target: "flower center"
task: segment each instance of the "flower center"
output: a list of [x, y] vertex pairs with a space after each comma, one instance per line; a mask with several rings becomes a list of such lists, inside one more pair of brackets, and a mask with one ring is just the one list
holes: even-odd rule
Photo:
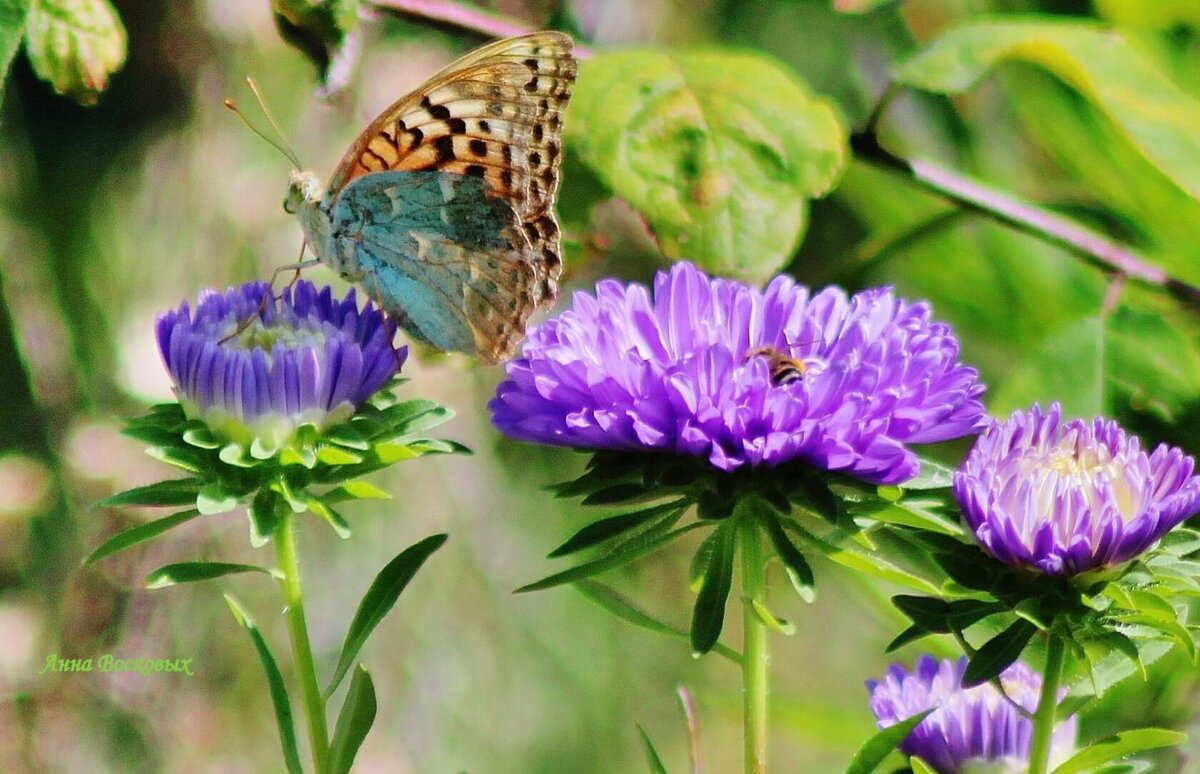
[[1124, 459], [1113, 455], [1107, 446], [1092, 439], [1078, 439], [1075, 433], [1069, 433], [1041, 454], [1028, 455], [1023, 461], [1023, 474], [1027, 477], [1036, 492], [1040, 513], [1058, 513], [1064, 501], [1081, 498], [1091, 510], [1098, 510], [1107, 504], [1114, 506], [1124, 521], [1131, 521], [1140, 513], [1139, 499], [1125, 474]]
[[233, 336], [223, 346], [240, 348], [246, 351], [262, 349], [270, 365], [272, 361], [272, 354], [277, 343], [287, 349], [297, 349], [306, 345], [322, 351], [326, 341], [327, 334], [321, 322], [308, 317], [294, 319], [282, 324], [275, 322], [271, 324], [264, 323], [260, 317], [255, 316], [251, 324], [239, 333], [234, 334], [243, 321], [235, 320], [227, 321], [224, 336]]

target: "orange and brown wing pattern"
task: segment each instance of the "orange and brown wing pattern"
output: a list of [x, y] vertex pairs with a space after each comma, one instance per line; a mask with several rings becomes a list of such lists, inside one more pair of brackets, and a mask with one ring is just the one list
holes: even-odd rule
[[517, 216], [540, 273], [537, 305], [553, 303], [562, 269], [559, 229], [553, 210], [559, 179], [562, 119], [577, 71], [570, 36], [556, 32], [540, 32], [495, 42], [452, 63], [417, 90], [397, 101], [368, 127], [349, 150], [331, 178], [328, 189], [333, 195], [353, 179], [373, 172], [435, 170], [483, 178], [492, 194], [507, 201]]

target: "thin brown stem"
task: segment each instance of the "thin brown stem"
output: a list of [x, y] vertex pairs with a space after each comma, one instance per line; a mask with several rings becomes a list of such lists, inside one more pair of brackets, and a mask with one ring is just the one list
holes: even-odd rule
[[949, 168], [928, 161], [910, 161], [895, 155], [881, 146], [876, 135], [854, 134], [850, 140], [857, 159], [901, 173], [915, 184], [948, 200], [964, 210], [981, 214], [1070, 251], [1105, 271], [1162, 290], [1187, 303], [1200, 306], [1200, 288], [1168, 275], [1162, 268], [1152, 265], [1130, 248], [1076, 222], [998, 190]]
[[[528, 22], [449, 0], [368, 0], [370, 5], [378, 9], [431, 23], [438, 26], [470, 31], [486, 37], [502, 38], [526, 34], [536, 30]], [[590, 50], [577, 44], [574, 49], [575, 58], [586, 58], [591, 56]]]

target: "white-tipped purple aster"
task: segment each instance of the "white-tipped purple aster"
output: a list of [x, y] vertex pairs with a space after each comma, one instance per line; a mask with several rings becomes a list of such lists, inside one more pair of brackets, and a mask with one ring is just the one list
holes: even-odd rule
[[303, 279], [284, 291], [280, 300], [261, 305], [271, 291], [266, 283], [252, 282], [223, 292], [202, 291], [193, 316], [187, 303], [158, 316], [156, 332], [161, 354], [171, 377], [174, 391], [188, 418], [203, 420], [217, 437], [248, 446], [256, 442], [261, 449], [272, 450], [288, 444], [302, 424], [324, 429], [349, 419], [360, 405], [391, 380], [407, 351], [392, 352], [392, 328], [369, 301], [360, 311], [353, 289], [343, 300], [334, 299], [328, 286], [320, 291]]
[[[937, 708], [911, 731], [900, 745], [900, 750], [909, 756], [918, 756], [940, 774], [995, 773], [1015, 774], [1027, 770], [1034, 723], [1010, 703], [1009, 699], [1031, 714], [1037, 707], [1042, 679], [1022, 662], [1013, 663], [1000, 677], [1008, 699], [990, 682], [964, 689], [962, 681], [967, 659], [937, 661], [929, 655], [922, 655], [911, 673], [899, 664], [892, 665], [880, 681], [867, 680], [871, 708], [881, 730], [932, 708]], [[1073, 717], [1057, 725], [1052, 737], [1050, 757], [1053, 765], [1064, 761], [1075, 749], [1078, 721]]]
[[[653, 298], [645, 286], [606, 280], [598, 284], [595, 295], [576, 292], [571, 309], [530, 331], [520, 358], [513, 361], [490, 406], [496, 426], [511, 437], [530, 441], [595, 449], [656, 450], [706, 458], [720, 470], [801, 460], [820, 468], [847, 472], [874, 483], [900, 483], [917, 474], [920, 462], [907, 444], [943, 441], [976, 431], [983, 421], [982, 386], [974, 369], [959, 362], [959, 344], [948, 326], [932, 322], [929, 305], [899, 300], [889, 288], [868, 290], [849, 297], [837, 287], [813, 294], [786, 275], [777, 276], [764, 291], [727, 279], [712, 279], [683, 261], [655, 278]], [[784, 356], [790, 365], [774, 370], [765, 346]]]
[[1091, 570], [1118, 566], [1147, 550], [1166, 533], [1200, 509], [1200, 476], [1194, 475], [1194, 460], [1178, 449], [1161, 445], [1151, 454], [1144, 452], [1138, 437], [1129, 436], [1113, 421], [1097, 417], [1090, 424], [1079, 418], [1063, 423], [1059, 403], [1044, 412], [1036, 404], [1029, 412], [1015, 411], [1006, 422], [994, 422], [980, 437], [954, 479], [954, 493], [981, 545], [1001, 562], [1058, 576], [1072, 576]]

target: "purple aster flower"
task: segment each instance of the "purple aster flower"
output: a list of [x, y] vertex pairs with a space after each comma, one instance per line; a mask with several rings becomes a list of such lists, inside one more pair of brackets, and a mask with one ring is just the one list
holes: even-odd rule
[[[922, 655], [911, 674], [898, 664], [891, 665], [881, 681], [867, 680], [871, 708], [882, 730], [931, 708], [937, 708], [911, 731], [900, 745], [901, 751], [910, 756], [918, 756], [941, 774], [956, 774], [960, 772], [1024, 772], [1027, 767], [1034, 724], [1009, 701], [1014, 702], [1031, 714], [1037, 707], [1042, 679], [1022, 662], [1016, 662], [1003, 672], [1000, 678], [1008, 699], [990, 682], [964, 690], [962, 681], [967, 659], [937, 661], [932, 656]], [[1077, 732], [1077, 720], [1073, 717], [1056, 726], [1051, 743], [1051, 761], [1059, 764], [1073, 753]]]
[[[188, 418], [201, 418], [219, 438], [272, 451], [288, 443], [302, 424], [323, 429], [344, 421], [395, 375], [407, 349], [392, 353], [392, 329], [370, 301], [360, 310], [353, 290], [342, 300], [335, 300], [328, 286], [319, 292], [310, 282], [300, 281], [284, 292], [279, 302], [260, 307], [270, 288], [266, 283], [253, 282], [220, 293], [203, 290], [193, 316], [187, 303], [158, 316], [156, 330], [160, 351], [172, 379], [174, 391]], [[229, 338], [247, 319], [252, 321], [239, 334]]]
[[874, 483], [899, 483], [917, 474], [920, 462], [906, 444], [942, 441], [970, 433], [980, 428], [984, 415], [977, 371], [959, 362], [959, 345], [948, 325], [931, 322], [929, 305], [899, 300], [889, 288], [864, 291], [851, 297], [835, 287], [813, 294], [786, 275], [777, 276], [764, 291], [728, 279], [711, 279], [685, 261], [656, 276], [653, 295], [642, 285], [603, 280], [594, 294], [575, 293], [572, 308], [529, 332], [521, 358], [513, 361], [490, 406], [497, 428], [522, 440], [595, 449], [657, 450], [702, 457], [721, 470], [802, 460], [828, 470], [845, 471]]
[[981, 436], [961, 468], [954, 475], [954, 493], [981, 545], [1001, 562], [1067, 577], [1095, 569], [1120, 565], [1148, 549], [1167, 532], [1200, 509], [1200, 477], [1193, 475], [1195, 461], [1178, 449], [1160, 445], [1151, 455], [1144, 452], [1137, 437], [1127, 435], [1115, 422], [1096, 417], [1090, 424], [1077, 418], [1063, 424], [1057, 402], [1044, 412], [1036, 404], [1029, 413], [1017, 411], [1005, 422], [994, 422]]

